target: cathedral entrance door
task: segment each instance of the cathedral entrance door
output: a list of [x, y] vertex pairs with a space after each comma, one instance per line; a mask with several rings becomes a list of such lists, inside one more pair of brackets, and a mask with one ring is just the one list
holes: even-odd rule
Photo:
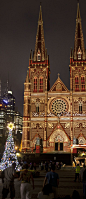
[[58, 143], [59, 142], [55, 143], [55, 150], [58, 150]]
[[55, 151], [63, 151], [63, 143], [57, 142], [55, 144]]
[[63, 151], [63, 143], [60, 143], [60, 151]]

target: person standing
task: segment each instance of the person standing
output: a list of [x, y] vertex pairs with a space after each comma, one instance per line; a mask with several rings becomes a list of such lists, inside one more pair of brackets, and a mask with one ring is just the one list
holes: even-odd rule
[[83, 173], [83, 194], [85, 197], [86, 199], [86, 168]]
[[30, 178], [32, 180], [33, 186], [33, 190], [34, 188], [34, 180], [31, 172], [29, 171], [28, 170], [28, 164], [24, 165], [24, 170], [21, 172], [19, 180], [21, 180], [21, 188], [20, 186], [21, 199], [30, 199], [31, 197], [31, 189]]
[[78, 163], [76, 166], [75, 178], [74, 182], [76, 182], [78, 176], [78, 182], [79, 180], [80, 167]]
[[44, 187], [48, 179], [48, 184], [49, 184], [51, 188], [52, 186], [52, 193], [54, 193], [54, 198], [57, 198], [58, 196], [58, 189], [59, 181], [59, 177], [57, 173], [55, 171], [55, 166], [53, 163], [51, 166], [51, 171], [46, 174], [43, 184], [43, 188]]
[[2, 179], [3, 186], [2, 193], [2, 199], [8, 198], [7, 197], [7, 196], [10, 191], [10, 198], [13, 199], [14, 199], [15, 195], [14, 181], [14, 177], [16, 172], [15, 167], [16, 167], [16, 163], [13, 163], [12, 166], [9, 167], [4, 170], [4, 175]]
[[85, 169], [85, 165], [83, 163], [83, 166], [81, 170], [80, 171], [80, 175], [79, 173], [81, 183], [83, 180], [83, 173]]

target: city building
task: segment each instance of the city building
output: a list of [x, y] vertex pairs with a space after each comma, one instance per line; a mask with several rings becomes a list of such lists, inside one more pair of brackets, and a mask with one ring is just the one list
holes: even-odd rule
[[14, 127], [15, 125], [14, 135], [15, 143], [18, 148], [20, 147], [22, 136], [22, 115], [17, 111], [15, 112], [14, 121]]
[[4, 134], [5, 136], [6, 126], [6, 107], [8, 107], [4, 104], [3, 103], [3, 102], [0, 98], [0, 136], [1, 138]]
[[70, 63], [69, 67], [70, 73], [70, 90], [67, 88], [60, 78], [58, 73], [58, 78], [50, 89], [50, 69], [49, 56], [47, 55], [47, 51], [45, 47], [45, 43], [44, 36], [42, 15], [41, 4], [40, 7], [38, 23], [36, 39], [35, 48], [33, 55], [32, 56], [32, 51], [30, 52], [29, 67], [24, 85], [24, 100], [23, 119], [23, 123], [22, 146], [22, 151], [25, 152], [33, 151], [36, 147], [36, 153], [40, 152], [41, 144], [43, 147], [43, 153], [53, 152], [72, 153], [77, 153], [78, 149], [86, 149], [86, 53], [84, 45], [84, 41], [81, 20], [79, 4], [78, 2], [77, 7], [77, 11], [76, 24], [75, 35], [74, 48], [70, 53]]
[[11, 90], [8, 90], [7, 99], [8, 100], [3, 99], [3, 100], [7, 105], [7, 110], [6, 117], [7, 123], [12, 122], [14, 122], [15, 108], [15, 96], [14, 98], [13, 94]]

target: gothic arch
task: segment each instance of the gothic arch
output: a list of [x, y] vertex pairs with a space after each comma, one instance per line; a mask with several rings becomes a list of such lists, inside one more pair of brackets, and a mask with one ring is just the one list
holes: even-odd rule
[[82, 145], [86, 144], [86, 141], [84, 137], [82, 136], [81, 135], [78, 139], [79, 144], [81, 145], [84, 144]]
[[60, 136], [58, 137], [64, 141], [62, 142], [68, 142], [68, 138], [64, 131], [63, 131], [59, 129], [58, 129], [52, 133], [49, 139], [49, 142], [54, 142], [57, 137]]

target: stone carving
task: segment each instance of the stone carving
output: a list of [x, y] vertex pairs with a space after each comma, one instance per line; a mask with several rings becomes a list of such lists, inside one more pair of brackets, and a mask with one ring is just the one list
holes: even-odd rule
[[53, 128], [53, 123], [48, 123], [48, 128]]
[[46, 115], [50, 117], [52, 117], [56, 115], [50, 112], [50, 113]]
[[74, 126], [75, 128], [79, 128], [79, 122], [74, 122]]
[[35, 102], [36, 107], [39, 107], [40, 106], [40, 102]]
[[40, 98], [40, 103], [44, 103], [46, 101], [44, 99]]
[[55, 131], [51, 134], [49, 141], [52, 142], [54, 142], [54, 139], [59, 135], [63, 138], [64, 142], [68, 142], [68, 138], [64, 131], [63, 131], [59, 129]]
[[31, 123], [31, 128], [36, 128], [36, 123]]
[[63, 136], [62, 138], [59, 134], [55, 139], [55, 142], [59, 142], [57, 141], [62, 142], [63, 142]]
[[85, 129], [86, 127], [86, 123], [84, 122], [83, 121], [82, 125]]
[[38, 113], [34, 112], [32, 112], [32, 117], [38, 117], [39, 116]]
[[56, 87], [57, 92], [59, 89], [61, 92], [62, 88], [62, 86], [59, 82]]
[[85, 138], [81, 136], [78, 138], [78, 140], [80, 145], [82, 145], [83, 143], [83, 146], [86, 142]]
[[34, 103], [36, 102], [36, 99], [32, 99], [31, 102]]
[[69, 128], [70, 127], [70, 123], [68, 121], [65, 125], [65, 128]]
[[42, 128], [44, 128], [44, 123], [39, 123], [39, 127]]

